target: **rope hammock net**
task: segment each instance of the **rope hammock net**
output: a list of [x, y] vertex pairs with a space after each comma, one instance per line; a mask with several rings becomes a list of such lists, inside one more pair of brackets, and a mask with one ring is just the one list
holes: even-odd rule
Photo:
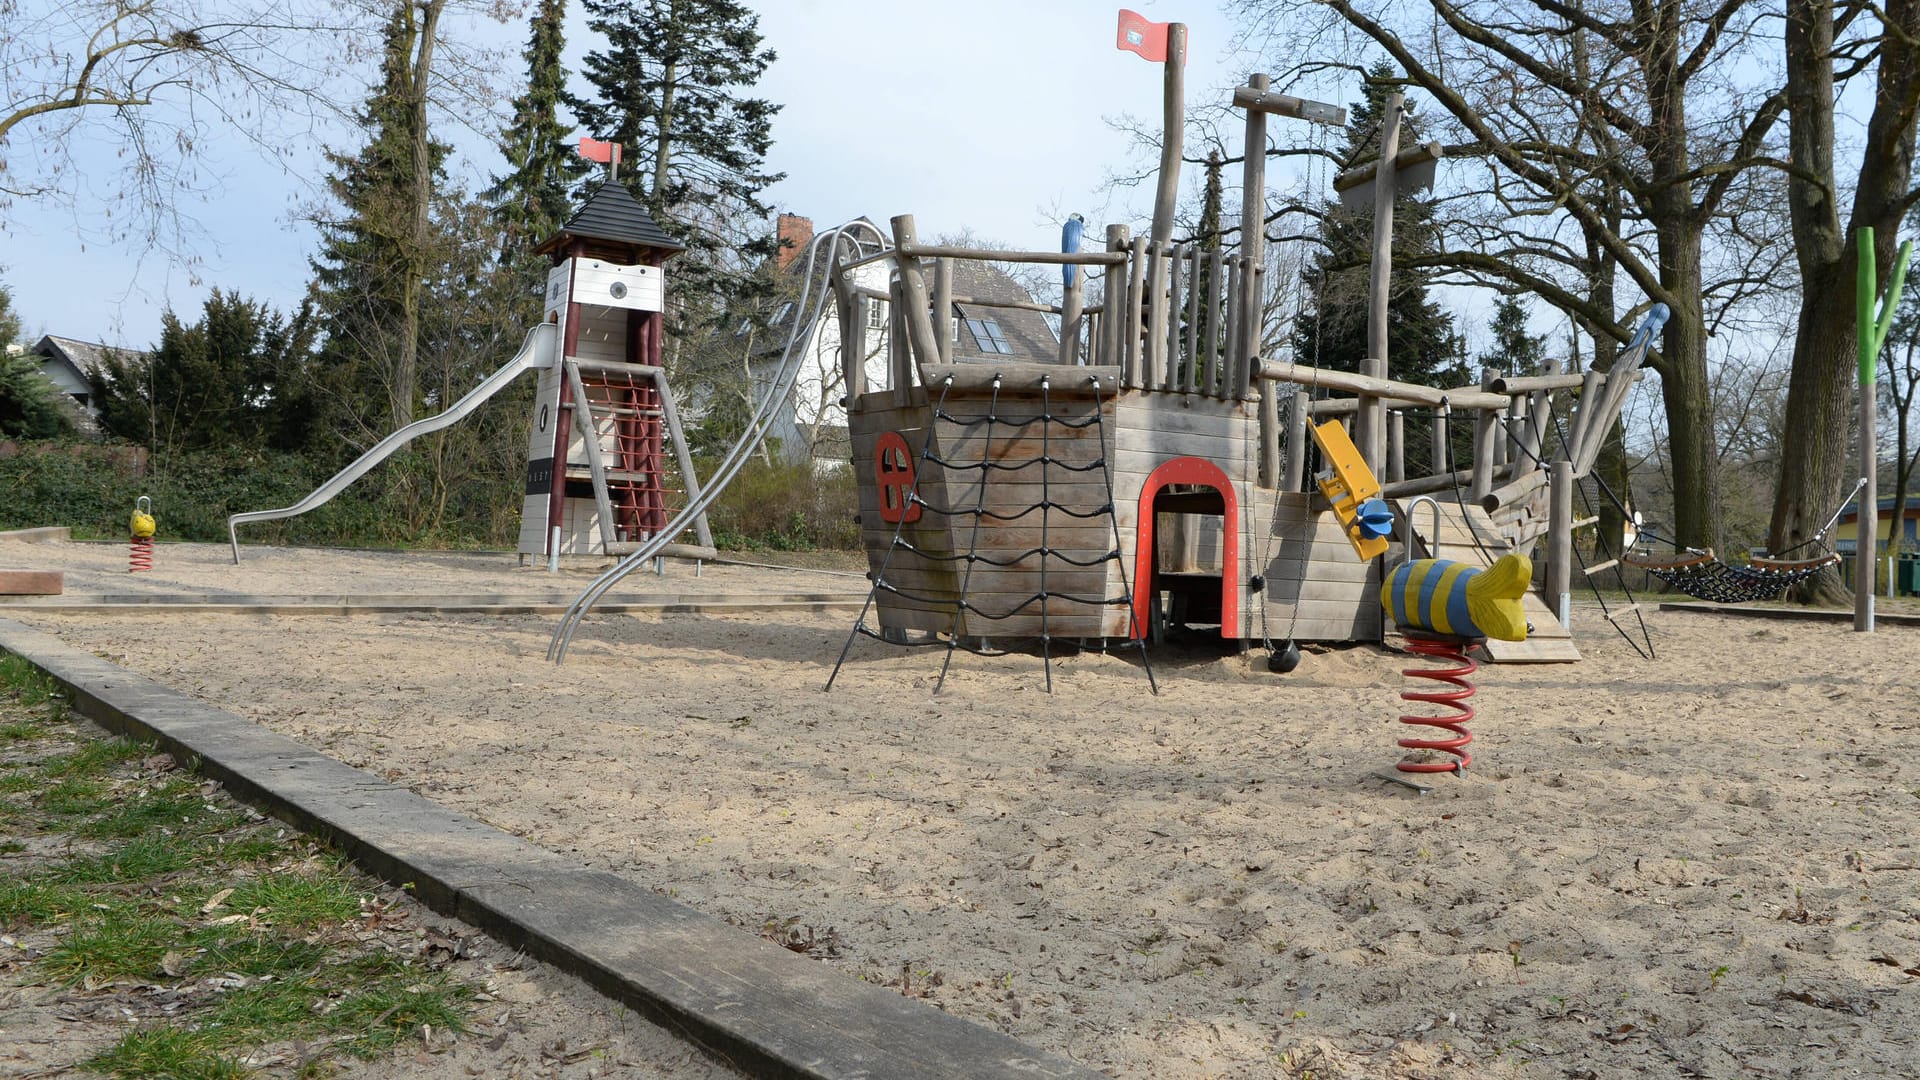
[[1666, 561], [1654, 561], [1624, 557], [1621, 562], [1644, 570], [1685, 594], [1710, 602], [1736, 603], [1776, 598], [1792, 586], [1841, 561], [1837, 554], [1829, 553], [1813, 559], [1795, 560], [1756, 558], [1746, 565], [1724, 563], [1708, 550], [1689, 550], [1687, 557]]

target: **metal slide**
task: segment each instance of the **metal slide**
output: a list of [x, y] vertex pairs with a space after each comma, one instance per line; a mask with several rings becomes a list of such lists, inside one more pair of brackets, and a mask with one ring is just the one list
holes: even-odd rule
[[[840, 244], [855, 244], [855, 233], [867, 232], [882, 251], [890, 247], [889, 239], [865, 219], [859, 219], [817, 234], [809, 245], [801, 277], [802, 290], [796, 305], [796, 317], [779, 364], [765, 394], [758, 401], [747, 430], [705, 484], [699, 496], [681, 511], [675, 522], [703, 513], [714, 503], [765, 438], [774, 411], [790, 397], [806, 354], [804, 345], [815, 321], [822, 317], [826, 301], [831, 295], [831, 276], [838, 272]], [[550, 640], [547, 657], [557, 664], [563, 662], [574, 633], [594, 604], [621, 579], [659, 555], [680, 531], [671, 526], [603, 573], [578, 596], [563, 615]], [[828, 263], [817, 297], [812, 295], [816, 264], [824, 251]]]
[[411, 423], [391, 433], [296, 504], [285, 508], [234, 514], [227, 519], [234, 563], [240, 562], [236, 528], [239, 524], [288, 518], [308, 512], [324, 504], [407, 443], [419, 436], [446, 428], [466, 418], [496, 393], [525, 372], [551, 366], [557, 351], [556, 325], [542, 322], [529, 330], [517, 355], [507, 364], [493, 373], [442, 413]]

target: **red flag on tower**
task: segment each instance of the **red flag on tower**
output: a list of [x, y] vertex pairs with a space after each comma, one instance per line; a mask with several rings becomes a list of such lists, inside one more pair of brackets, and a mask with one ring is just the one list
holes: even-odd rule
[[620, 156], [620, 145], [613, 141], [602, 141], [583, 136], [579, 144], [579, 153], [587, 160], [602, 163], [618, 162]]
[[1168, 23], [1154, 22], [1131, 10], [1121, 9], [1119, 13], [1116, 47], [1120, 50], [1131, 51], [1151, 61], [1163, 62], [1167, 59]]

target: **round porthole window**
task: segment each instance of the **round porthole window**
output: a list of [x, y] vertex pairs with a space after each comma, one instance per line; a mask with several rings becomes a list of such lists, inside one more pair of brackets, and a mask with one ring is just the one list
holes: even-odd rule
[[611, 296], [615, 299], [624, 299], [628, 294], [628, 287], [624, 282], [616, 281], [611, 284], [609, 289]]

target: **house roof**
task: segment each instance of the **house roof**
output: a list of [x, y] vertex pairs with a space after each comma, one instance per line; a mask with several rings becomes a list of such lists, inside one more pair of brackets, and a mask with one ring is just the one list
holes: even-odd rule
[[545, 253], [561, 247], [567, 240], [577, 238], [609, 241], [674, 252], [686, 250], [686, 245], [669, 236], [625, 186], [616, 182], [604, 182], [589, 194], [580, 209], [553, 235], [535, 249], [536, 253]]
[[[1920, 517], [1920, 491], [1910, 491], [1907, 496], [1905, 517]], [[1877, 513], [1881, 516], [1890, 515], [1896, 501], [1894, 496], [1882, 496], [1877, 501]], [[1852, 504], [1839, 516], [1838, 521], [1848, 523], [1855, 521], [1858, 515], [1857, 504]]]
[[139, 356], [141, 351], [111, 347], [107, 345], [51, 335], [45, 335], [34, 345], [32, 351], [48, 361], [60, 362], [71, 368], [80, 381], [86, 382], [102, 370], [104, 358], [109, 352], [125, 356]]

